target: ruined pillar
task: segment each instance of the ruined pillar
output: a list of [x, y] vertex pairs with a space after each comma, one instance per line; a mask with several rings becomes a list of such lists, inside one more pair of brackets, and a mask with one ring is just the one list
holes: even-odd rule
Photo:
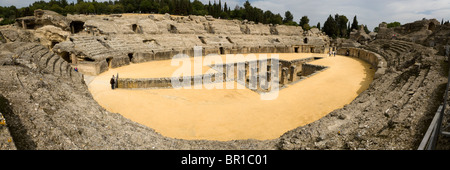
[[246, 61], [245, 64], [245, 65], [244, 69], [245, 67], [244, 72], [245, 70], [244, 75], [245, 81], [247, 82], [249, 78], [250, 69], [249, 66], [249, 62]]
[[257, 88], [257, 81], [258, 83], [257, 77], [258, 79], [257, 72], [257, 68], [251, 68], [251, 71], [249, 83], [249, 88], [253, 90], [256, 90]]
[[278, 70], [279, 68], [278, 73], [279, 82], [281, 85], [282, 81], [281, 83], [282, 72], [283, 66], [282, 68], [282, 63], [279, 63]]
[[270, 82], [271, 80], [270, 74], [271, 75], [272, 64], [268, 64], [267, 67], [267, 72], [266, 73], [267, 77], [267, 81]]
[[26, 26], [25, 20], [22, 20], [22, 25], [23, 29], [27, 29], [27, 24]]
[[295, 65], [293, 65], [291, 66], [289, 72], [290, 70], [289, 77], [289, 81], [293, 82], [295, 78], [295, 76], [296, 70], [297, 70]]
[[288, 68], [287, 67], [283, 67], [281, 73], [280, 85], [281, 84], [283, 85], [287, 84], [287, 78]]
[[72, 64], [77, 64], [78, 62], [78, 60], [75, 54], [71, 53], [73, 54], [70, 54], [70, 59], [71, 57]]

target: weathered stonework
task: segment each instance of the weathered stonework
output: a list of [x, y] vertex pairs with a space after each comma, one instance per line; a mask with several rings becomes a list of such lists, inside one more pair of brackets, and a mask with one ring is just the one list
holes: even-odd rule
[[[142, 15], [100, 16], [70, 15], [64, 17], [44, 10], [42, 16], [51, 16], [59, 21], [48, 23], [67, 31], [67, 33], [57, 32], [42, 37], [44, 45], [52, 47], [54, 52], [61, 54], [66, 53], [75, 58], [68, 61], [76, 65], [78, 61], [93, 62], [102, 62], [103, 60], [114, 61], [119, 57], [121, 61], [120, 67], [130, 62], [136, 63], [157, 60], [167, 60], [179, 53], [184, 53], [193, 58], [193, 46], [203, 46], [203, 55], [216, 54], [261, 53], [321, 53], [328, 52], [329, 46], [329, 38], [316, 29], [304, 32], [301, 27], [278, 25], [266, 25], [243, 21], [214, 19], [209, 16], [205, 17], [199, 16], [175, 17], [168, 15]], [[46, 20], [36, 13], [36, 16], [18, 19], [17, 23], [25, 28], [32, 28], [41, 29], [40, 24]], [[51, 35], [57, 35], [64, 37], [68, 41], [54, 40]], [[129, 62], [124, 61], [121, 56], [129, 56]], [[107, 65], [112, 68], [118, 65]], [[104, 69], [96, 68], [96, 70], [105, 71]], [[85, 67], [82, 63], [79, 67]], [[100, 64], [93, 64], [100, 67]], [[70, 34], [69, 38], [65, 34]], [[98, 74], [102, 72], [94, 72]]]
[[[98, 74], [108, 69], [107, 59], [118, 66], [127, 63], [123, 58], [127, 58], [132, 62], [143, 62], [161, 59], [170, 59], [175, 52], [192, 50], [191, 45], [198, 43], [205, 48], [204, 53], [220, 53], [221, 42], [225, 53], [249, 52], [253, 50], [281, 52], [295, 51], [294, 46], [305, 46], [313, 42], [313, 38], [309, 39], [307, 44], [303, 44], [303, 32], [295, 31], [288, 35], [289, 30], [302, 29], [298, 27], [287, 30], [282, 30], [288, 26], [269, 26], [270, 35], [251, 35], [253, 26], [245, 27], [246, 33], [242, 33], [240, 25], [247, 24], [239, 21], [224, 21], [227, 27], [220, 25], [222, 21], [211, 17], [191, 16], [181, 19], [169, 16], [148, 16], [133, 27], [132, 23], [120, 22], [127, 19], [127, 15], [117, 15], [96, 17], [81, 15], [67, 17], [75, 19], [69, 25], [69, 32], [77, 32], [51, 50], [40, 44], [34, 36], [35, 27], [0, 27], [0, 33], [3, 38], [0, 44], [0, 111], [6, 119], [7, 126], [0, 127], [0, 149], [147, 149], [332, 149], [416, 149], [437, 108], [442, 101], [442, 93], [448, 78], [442, 74], [448, 71], [444, 63], [445, 46], [448, 42], [448, 25], [436, 26], [430, 34], [426, 34], [422, 45], [417, 41], [410, 41], [415, 35], [404, 30], [400, 40], [392, 40], [392, 35], [380, 33], [380, 37], [359, 48], [338, 49], [338, 54], [351, 56], [360, 58], [372, 64], [378, 72], [386, 67], [386, 71], [375, 79], [367, 90], [361, 93], [354, 101], [314, 122], [294, 129], [273, 140], [234, 140], [230, 141], [184, 140], [165, 137], [151, 129], [130, 120], [118, 114], [106, 111], [93, 98], [84, 82], [83, 74], [76, 72], [72, 66], [89, 65], [78, 70], [86, 69], [94, 75]], [[84, 26], [91, 18], [104, 20], [111, 28], [101, 25], [97, 28], [86, 26], [90, 31], [84, 30]], [[199, 29], [184, 30], [178, 23], [189, 23]], [[245, 39], [262, 38], [264, 43], [253, 45]], [[319, 66], [312, 66], [302, 63], [301, 70], [314, 69]], [[448, 149], [448, 142], [444, 139], [437, 148]], [[249, 78], [249, 71], [240, 71], [239, 77]], [[279, 68], [285, 68], [285, 78], [289, 69], [280, 62]], [[170, 29], [173, 33], [169, 32], [167, 23], [171, 23], [177, 29]], [[35, 22], [36, 18], [30, 17], [26, 21]], [[227, 29], [236, 31], [232, 34], [227, 34]], [[70, 56], [71, 63], [67, 62], [65, 56]], [[161, 83], [168, 83], [169, 79], [163, 79]], [[128, 33], [116, 33], [120, 27], [120, 31]], [[294, 66], [300, 71], [299, 64]], [[52, 22], [47, 25], [59, 25]], [[199, 36], [203, 37], [204, 44]]]

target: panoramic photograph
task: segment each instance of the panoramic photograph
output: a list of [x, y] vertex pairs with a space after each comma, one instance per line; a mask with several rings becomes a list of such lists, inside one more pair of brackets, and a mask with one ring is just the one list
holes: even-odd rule
[[[450, 149], [448, 89], [450, 42], [450, 0], [382, 0], [378, 1], [358, 0], [319, 0], [313, 1], [281, 0], [64, 0], [0, 0], [0, 150], [446, 150]], [[212, 164], [214, 159], [187, 156], [175, 160], [181, 164]], [[268, 158], [261, 154], [241, 160], [264, 163]], [[229, 163], [225, 155], [222, 163]]]

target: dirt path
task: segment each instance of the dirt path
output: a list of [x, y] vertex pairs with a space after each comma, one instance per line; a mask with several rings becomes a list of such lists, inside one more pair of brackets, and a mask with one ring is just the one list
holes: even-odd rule
[[[210, 90], [204, 89], [163, 89], [131, 90], [121, 89], [111, 90], [109, 83], [110, 76], [119, 72], [122, 78], [143, 72], [135, 69], [126, 70], [128, 66], [110, 70], [96, 77], [89, 85], [89, 89], [97, 102], [109, 111], [120, 113], [125, 117], [154, 129], [165, 136], [183, 139], [200, 139], [224, 141], [242, 139], [257, 139], [261, 140], [277, 138], [287, 131], [307, 124], [317, 120], [334, 110], [340, 108], [354, 100], [358, 94], [367, 89], [373, 78], [374, 69], [370, 69], [370, 65], [358, 59], [341, 56], [329, 57], [311, 62], [311, 63], [330, 67], [326, 70], [281, 90], [278, 99], [270, 101], [262, 101], [257, 93], [247, 89], [216, 89]], [[170, 65], [170, 61], [160, 61], [169, 63], [169, 65], [153, 62], [129, 65], [130, 67], [150, 64], [141, 68], [150, 71], [140, 76], [153, 76], [165, 77], [173, 72], [166, 68]], [[280, 54], [280, 59], [304, 57], [311, 54]]]

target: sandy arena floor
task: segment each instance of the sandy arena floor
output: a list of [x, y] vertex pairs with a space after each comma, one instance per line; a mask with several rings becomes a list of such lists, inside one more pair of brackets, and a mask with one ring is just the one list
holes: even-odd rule
[[[260, 100], [259, 94], [248, 89], [216, 89], [210, 90], [204, 89], [152, 89], [142, 90], [110, 89], [109, 79], [118, 72], [121, 78], [127, 77], [134, 78], [169, 77], [177, 67], [172, 68], [169, 61], [157, 61], [131, 65], [110, 70], [96, 77], [88, 86], [95, 100], [110, 112], [120, 113], [125, 117], [154, 129], [165, 136], [182, 139], [200, 139], [225, 141], [243, 139], [255, 139], [264, 140], [277, 138], [284, 133], [297, 127], [316, 121], [335, 109], [341, 108], [356, 98], [358, 94], [367, 89], [372, 81], [375, 70], [370, 68], [369, 64], [361, 60], [342, 56], [327, 57], [309, 63], [328, 66], [329, 68], [311, 77], [291, 85], [280, 91], [277, 99], [269, 101]], [[311, 57], [313, 54], [279, 54], [281, 59], [291, 60], [298, 58]], [[314, 56], [323, 57], [327, 55], [314, 54]], [[203, 72], [207, 71], [210, 67], [203, 67]]]

